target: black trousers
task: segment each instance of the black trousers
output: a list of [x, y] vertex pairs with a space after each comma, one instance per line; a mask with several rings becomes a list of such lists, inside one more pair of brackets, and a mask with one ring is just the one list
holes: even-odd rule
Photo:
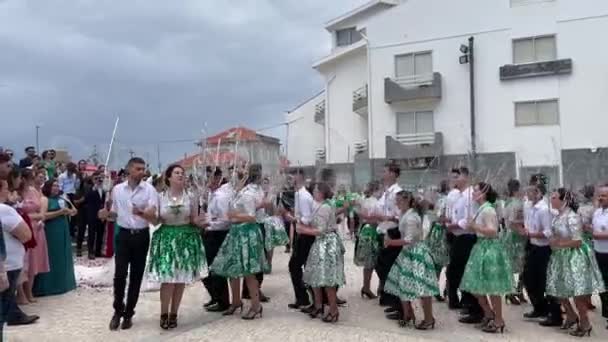
[[[18, 306], [16, 298], [18, 280], [21, 270], [6, 271], [9, 285], [9, 288], [0, 293], [0, 328], [3, 328], [4, 323], [17, 322], [25, 318], [26, 315]], [[0, 341], [2, 337], [0, 334]]]
[[[608, 253], [602, 253], [596, 252], [595, 254], [596, 258], [600, 271], [602, 275], [605, 286], [608, 286]], [[600, 297], [602, 305], [602, 316], [608, 319], [608, 288], [607, 291], [600, 294]]]
[[[244, 280], [243, 278], [242, 289], [242, 297], [245, 298], [249, 298], [249, 290], [246, 284], [245, 278]], [[260, 290], [264, 279], [264, 272], [260, 272], [256, 274], [255, 275], [259, 285]], [[265, 237], [265, 230], [262, 224], [257, 224], [261, 233], [263, 241], [264, 241]], [[264, 253], [265, 253], [269, 252], [264, 249]]]
[[[117, 240], [115, 260], [114, 293], [114, 309], [116, 313], [128, 318], [132, 317], [135, 313], [135, 309], [139, 296], [141, 284], [145, 269], [150, 240], [149, 232], [148, 228], [137, 230], [128, 230], [120, 228]], [[127, 276], [129, 274], [129, 284], [127, 294], [126, 307], [124, 301]]]
[[88, 224], [87, 222], [88, 230], [87, 243], [88, 253], [100, 257], [103, 243], [105, 229], [105, 225], [101, 220], [97, 219], [89, 219]]
[[304, 305], [309, 305], [310, 301], [303, 279], [303, 268], [305, 265], [311, 248], [315, 240], [315, 236], [301, 235], [297, 234], [295, 238], [293, 249], [288, 266], [290, 274], [295, 297], [297, 304]]
[[[389, 273], [393, 265], [397, 259], [402, 249], [401, 247], [394, 247], [386, 248], [382, 247], [379, 253], [375, 269], [379, 279], [379, 286], [383, 289]], [[400, 310], [401, 308], [400, 300], [397, 296], [387, 293], [382, 290], [379, 294], [379, 300], [381, 305], [390, 305]], [[399, 239], [401, 235], [397, 227], [387, 231], [387, 235], [392, 239]], [[379, 238], [381, 246], [384, 246], [384, 235], [380, 235]]]
[[482, 310], [476, 298], [471, 294], [467, 292], [461, 292], [461, 300], [458, 300], [458, 289], [460, 285], [471, 251], [477, 240], [475, 235], [466, 234], [464, 235], [454, 236], [451, 244], [450, 253], [450, 263], [446, 273], [449, 285], [448, 292], [449, 301], [454, 304], [459, 303], [468, 308], [470, 315], [482, 315]]
[[[84, 240], [84, 232], [85, 234], [84, 228], [80, 228], [83, 224], [84, 209], [80, 207], [77, 207], [78, 212], [75, 216], [69, 217], [69, 222], [70, 234], [72, 238], [76, 237], [77, 241], [77, 249], [79, 245], [81, 247]], [[77, 196], [74, 194], [67, 194], [68, 198], [73, 204]]]
[[[212, 273], [202, 280], [202, 281], [212, 300], [219, 304], [221, 306], [227, 307], [230, 303], [229, 293], [227, 279]], [[226, 229], [225, 231], [206, 231], [203, 238], [203, 243], [205, 248], [207, 263], [210, 266], [213, 262], [218, 253], [218, 252], [228, 233]]]
[[531, 302], [535, 311], [549, 316], [556, 319], [561, 319], [561, 310], [558, 301], [554, 298], [549, 296], [545, 296], [546, 283], [547, 279], [547, 270], [551, 254], [551, 248], [548, 246], [538, 246], [529, 244], [526, 256], [523, 274], [523, 282]]

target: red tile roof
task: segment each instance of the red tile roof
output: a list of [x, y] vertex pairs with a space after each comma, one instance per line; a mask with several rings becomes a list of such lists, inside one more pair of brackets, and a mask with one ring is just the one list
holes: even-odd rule
[[241, 141], [254, 141], [258, 140], [258, 134], [253, 130], [247, 128], [241, 127], [234, 127], [236, 128], [231, 128], [227, 130], [207, 138], [207, 144], [217, 144], [220, 139], [224, 141], [235, 140], [237, 139]]
[[[221, 152], [219, 156], [215, 153], [211, 153], [207, 152], [203, 158], [200, 153], [196, 153], [174, 163], [180, 165], [186, 169], [191, 169], [196, 162], [199, 167], [203, 160], [206, 166], [221, 165], [223, 166], [233, 164], [235, 160], [234, 152]], [[243, 157], [239, 157], [236, 162], [244, 162], [246, 161]], [[216, 160], [218, 158], [219, 162]]]

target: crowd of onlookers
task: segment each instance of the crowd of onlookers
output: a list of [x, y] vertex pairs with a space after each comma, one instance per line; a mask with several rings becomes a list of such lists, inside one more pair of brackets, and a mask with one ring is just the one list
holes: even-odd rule
[[[64, 163], [56, 161], [56, 151], [49, 149], [38, 155], [35, 148], [30, 146], [25, 149], [25, 157], [16, 162], [13, 150], [0, 148], [0, 223], [2, 231], [0, 235], [0, 296], [1, 302], [0, 325], [22, 325], [35, 323], [40, 317], [26, 314], [20, 308], [36, 301], [36, 297], [63, 294], [76, 288], [72, 242], [76, 242], [76, 256], [82, 256], [85, 236], [87, 237], [86, 250], [89, 260], [104, 256], [109, 257], [113, 254], [113, 232], [106, 230], [108, 224], [98, 218], [97, 213], [106, 203], [106, 193], [109, 189], [104, 184], [106, 173], [103, 164], [92, 171], [85, 160]], [[124, 177], [120, 172], [115, 178]], [[106, 243], [105, 252], [103, 249], [105, 239]]]

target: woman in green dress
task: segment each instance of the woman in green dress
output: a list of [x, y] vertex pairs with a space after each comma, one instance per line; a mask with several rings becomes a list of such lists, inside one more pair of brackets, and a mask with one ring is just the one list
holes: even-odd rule
[[323, 292], [327, 293], [327, 299], [329, 306], [329, 312], [321, 319], [327, 323], [334, 323], [338, 321], [339, 315], [337, 300], [337, 288], [345, 285], [344, 260], [345, 249], [337, 232], [336, 219], [336, 210], [328, 201], [332, 196], [331, 188], [325, 183], [319, 183], [314, 187], [313, 196], [315, 202], [310, 226], [298, 225], [297, 234], [315, 236], [315, 241], [311, 247], [305, 266], [303, 274], [303, 282], [313, 289], [314, 299], [314, 308], [310, 314], [311, 318], [315, 318], [323, 314]]
[[[403, 247], [397, 259], [391, 268], [384, 287], [384, 291], [398, 297], [401, 301], [403, 312], [403, 319], [399, 322], [400, 326], [405, 327], [412, 321], [416, 329], [423, 330], [434, 329], [435, 323], [432, 307], [432, 297], [440, 294], [433, 260], [428, 247], [423, 241], [423, 235], [422, 220], [418, 206], [412, 193], [405, 191], [401, 191], [396, 194], [396, 203], [402, 214], [398, 224], [402, 239], [386, 239], [384, 243], [385, 247]], [[420, 299], [424, 314], [424, 320], [415, 326], [415, 315], [411, 302]]]
[[45, 183], [42, 190], [44, 195], [48, 198], [48, 210], [45, 216], [45, 224], [44, 228], [47, 242], [49, 260], [50, 272], [41, 274], [36, 277], [33, 290], [35, 296], [45, 296], [62, 294], [74, 290], [76, 286], [71, 240], [69, 229], [69, 225], [67, 217], [76, 215], [76, 210], [68, 207], [65, 200], [59, 197], [60, 190], [57, 181], [51, 180]]
[[264, 243], [261, 230], [256, 222], [256, 212], [264, 203], [258, 203], [258, 195], [261, 191], [262, 169], [258, 163], [250, 166], [248, 171], [241, 176], [245, 181], [245, 186], [238, 193], [232, 203], [228, 218], [233, 223], [214, 261], [210, 267], [209, 271], [219, 276], [230, 279], [230, 286], [232, 294], [232, 303], [229, 309], [223, 313], [227, 316], [234, 314], [238, 308], [242, 311], [240, 279], [244, 277], [250, 295], [251, 306], [248, 312], [241, 319], [252, 320], [262, 316], [263, 308], [260, 303], [259, 284], [255, 274], [267, 271], [269, 267], [264, 249]]
[[523, 286], [521, 274], [523, 272], [523, 268], [525, 257], [525, 251], [528, 239], [524, 224], [524, 204], [520, 188], [521, 186], [519, 181], [515, 179], [511, 179], [507, 184], [508, 192], [508, 198], [505, 203], [505, 207], [503, 213], [504, 222], [506, 230], [503, 236], [504, 245], [509, 253], [513, 273], [519, 275], [519, 280], [516, 289], [516, 293], [511, 293], [505, 297], [505, 301], [515, 305], [519, 305], [526, 301], [523, 295]]
[[[566, 312], [566, 320], [562, 326], [563, 331], [577, 326], [575, 330], [570, 331], [570, 335], [581, 337], [590, 334], [592, 328], [588, 315], [590, 298], [593, 292], [604, 292], [604, 283], [594, 254], [589, 245], [583, 242], [581, 217], [576, 213], [577, 205], [573, 194], [564, 188], [560, 188], [551, 194], [551, 206], [559, 212], [552, 222], [550, 242], [552, 251], [547, 272], [546, 294], [560, 299], [561, 304]], [[570, 302], [570, 298], [574, 299], [576, 312]]]
[[355, 249], [354, 264], [363, 268], [363, 286], [361, 289], [361, 298], [366, 297], [369, 299], [374, 299], [378, 297], [371, 291], [371, 278], [376, 264], [380, 246], [376, 229], [378, 223], [376, 217], [380, 215], [381, 211], [377, 202], [382, 195], [382, 193], [379, 182], [370, 182], [367, 186], [365, 193], [365, 198], [358, 209], [358, 214], [362, 221], [362, 225], [358, 232], [355, 245]]
[[[425, 241], [425, 242], [429, 248], [435, 267], [437, 279], [439, 279], [443, 268], [447, 266], [449, 261], [449, 254], [447, 242], [447, 236], [446, 223], [450, 214], [448, 213], [447, 198], [447, 194], [449, 191], [449, 185], [448, 181], [442, 181], [440, 187], [437, 199], [434, 206], [430, 203], [427, 212], [427, 218], [431, 224], [431, 228]], [[437, 301], [442, 302], [446, 300], [440, 295], [435, 296]]]
[[489, 333], [504, 332], [505, 324], [502, 311], [502, 297], [512, 292], [513, 288], [513, 274], [509, 254], [505, 249], [503, 243], [498, 234], [498, 218], [493, 205], [497, 199], [497, 192], [488, 184], [482, 182], [474, 187], [473, 199], [479, 204], [479, 208], [469, 223], [469, 229], [475, 232], [477, 236], [477, 241], [471, 251], [460, 286], [461, 290], [474, 294], [483, 310], [484, 317], [480, 326], [483, 331]]

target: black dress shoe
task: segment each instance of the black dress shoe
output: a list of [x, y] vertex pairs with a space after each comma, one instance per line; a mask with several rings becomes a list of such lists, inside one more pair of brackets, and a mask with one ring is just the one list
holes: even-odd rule
[[391, 313], [399, 311], [397, 308], [393, 307], [388, 307], [384, 309], [384, 313], [388, 314]]
[[133, 324], [132, 322], [132, 318], [127, 318], [125, 317], [122, 322], [121, 327], [122, 330], [127, 330], [131, 328]]
[[386, 315], [386, 318], [390, 320], [399, 320], [403, 319], [403, 317], [401, 313], [397, 311]]
[[226, 311], [229, 307], [229, 305], [222, 305], [218, 303], [213, 304], [213, 305], [206, 307], [206, 311], [209, 312], [222, 312]]
[[344, 299], [342, 299], [338, 297], [336, 300], [337, 304], [337, 305], [342, 306], [347, 304], [347, 301]]
[[205, 308], [218, 304], [217, 303], [216, 301], [212, 299], [213, 300], [211, 300], [203, 305], [204, 309]]
[[12, 326], [29, 325], [35, 323], [40, 317], [36, 315], [25, 315], [18, 320], [6, 322], [8, 326]]
[[301, 312], [305, 314], [311, 314], [314, 310], [315, 312], [315, 308], [314, 304], [313, 304], [300, 309]]
[[292, 303], [288, 304], [288, 308], [290, 309], [299, 310], [306, 307], [310, 306], [310, 303], [301, 303], [295, 302], [297, 303]]
[[448, 306], [449, 309], [452, 310], [459, 310], [463, 308], [463, 306], [459, 303], [449, 303]]
[[111, 320], [109, 325], [109, 329], [113, 331], [117, 330], [119, 328], [121, 319], [121, 315], [119, 314], [114, 314]]
[[563, 322], [563, 320], [558, 318], [558, 319], [551, 317], [547, 317], [547, 318], [543, 320], [538, 324], [544, 327], [561, 327]]
[[265, 295], [260, 291], [259, 295], [260, 301], [260, 302], [265, 303], [271, 302], [270, 301], [270, 297], [269, 297]]
[[543, 317], [546, 315], [538, 311], [530, 311], [532, 312], [524, 313], [524, 318], [530, 319], [534, 319]]
[[467, 324], [477, 324], [482, 322], [483, 320], [483, 316], [479, 315], [466, 315], [468, 316], [461, 317], [459, 320], [460, 323]]

